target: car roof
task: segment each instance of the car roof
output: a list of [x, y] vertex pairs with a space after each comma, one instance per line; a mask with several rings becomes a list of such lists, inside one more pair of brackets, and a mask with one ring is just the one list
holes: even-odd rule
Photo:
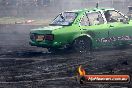
[[89, 12], [92, 11], [100, 11], [100, 10], [104, 11], [111, 10], [116, 10], [113, 8], [87, 8], [83, 9], [75, 10], [67, 11], [64, 12], [76, 12], [77, 13], [89, 11]]

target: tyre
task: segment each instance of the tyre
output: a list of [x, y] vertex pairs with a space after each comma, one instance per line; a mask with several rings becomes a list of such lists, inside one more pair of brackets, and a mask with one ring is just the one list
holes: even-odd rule
[[51, 53], [59, 53], [60, 50], [58, 49], [52, 48], [48, 48], [48, 51]]
[[67, 49], [62, 49], [52, 48], [48, 48], [48, 50], [50, 53], [59, 54], [68, 53], [69, 50]]
[[76, 39], [75, 40], [73, 44], [73, 49], [77, 52], [83, 53], [86, 52], [90, 52], [91, 50], [91, 44], [92, 46], [91, 41], [88, 37], [80, 37]]

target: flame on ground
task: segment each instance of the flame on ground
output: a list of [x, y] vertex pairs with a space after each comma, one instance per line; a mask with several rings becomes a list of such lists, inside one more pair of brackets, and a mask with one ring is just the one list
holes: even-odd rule
[[84, 69], [83, 69], [81, 65], [80, 65], [78, 69], [79, 75], [82, 76], [86, 75], [86, 73]]

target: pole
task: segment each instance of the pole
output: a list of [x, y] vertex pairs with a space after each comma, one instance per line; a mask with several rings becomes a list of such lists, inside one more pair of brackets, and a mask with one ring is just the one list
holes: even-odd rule
[[112, 7], [114, 7], [113, 3], [114, 5], [114, 1], [113, 0], [111, 1], [112, 3]]

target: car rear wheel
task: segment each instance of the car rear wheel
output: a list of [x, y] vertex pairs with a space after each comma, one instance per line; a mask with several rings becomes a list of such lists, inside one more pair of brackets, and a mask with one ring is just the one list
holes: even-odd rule
[[86, 52], [90, 52], [91, 50], [91, 42], [89, 38], [87, 37], [80, 37], [76, 39], [75, 40], [73, 44], [73, 47], [76, 52], [85, 53]]
[[51, 53], [59, 53], [60, 50], [55, 48], [48, 48], [48, 51]]
[[67, 49], [62, 49], [52, 48], [48, 48], [48, 50], [50, 53], [59, 54], [68, 53], [69, 50], [66, 48]]

